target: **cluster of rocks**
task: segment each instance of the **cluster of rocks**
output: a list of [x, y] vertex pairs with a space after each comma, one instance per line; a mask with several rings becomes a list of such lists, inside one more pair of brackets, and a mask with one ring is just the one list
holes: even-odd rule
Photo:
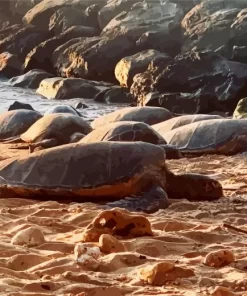
[[[232, 113], [239, 100], [247, 95], [247, 45], [246, 32], [247, 1], [242, 0], [168, 0], [163, 2], [159, 0], [83, 0], [32, 0], [24, 1], [16, 0], [14, 1], [5, 1], [0, 10], [0, 69], [2, 74], [8, 78], [23, 74], [28, 82], [39, 70], [39, 79], [31, 86], [39, 89], [39, 93], [48, 98], [55, 99], [71, 98], [79, 95], [85, 98], [96, 98], [100, 101], [119, 102], [133, 102], [139, 106], [155, 106], [164, 107], [175, 113], [187, 113], [194, 114], [218, 111]], [[22, 83], [15, 78], [11, 85], [31, 87], [29, 83]]]

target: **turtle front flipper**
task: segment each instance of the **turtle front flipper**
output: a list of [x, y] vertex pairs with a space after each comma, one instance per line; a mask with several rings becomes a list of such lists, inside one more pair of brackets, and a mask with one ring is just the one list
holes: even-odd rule
[[165, 209], [169, 206], [168, 197], [165, 191], [159, 186], [154, 185], [146, 192], [145, 192], [141, 195], [133, 197], [126, 197], [125, 199], [117, 200], [119, 201], [110, 202], [105, 205], [108, 207], [115, 207], [124, 208], [130, 211], [141, 211], [147, 213], [152, 213], [157, 211], [160, 209]]
[[58, 144], [58, 143], [57, 139], [53, 138], [49, 139], [47, 139], [40, 141], [36, 143], [29, 144], [29, 152], [32, 153], [33, 153], [36, 148], [40, 149], [38, 150], [45, 149], [57, 146]]

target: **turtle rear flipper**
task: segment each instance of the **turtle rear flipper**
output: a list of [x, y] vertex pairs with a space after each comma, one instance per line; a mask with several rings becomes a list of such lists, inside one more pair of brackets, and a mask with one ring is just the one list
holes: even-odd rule
[[0, 139], [1, 144], [2, 143], [9, 144], [19, 143], [23, 143], [22, 138], [21, 140], [20, 136], [16, 136], [12, 137], [3, 139]]
[[149, 191], [143, 193], [142, 195], [134, 197], [126, 197], [125, 199], [117, 200], [119, 201], [110, 202], [105, 205], [108, 207], [115, 207], [124, 208], [130, 211], [140, 211], [148, 213], [152, 213], [157, 211], [160, 209], [165, 209], [169, 206], [168, 197], [165, 191], [159, 186], [155, 185], [151, 187]]

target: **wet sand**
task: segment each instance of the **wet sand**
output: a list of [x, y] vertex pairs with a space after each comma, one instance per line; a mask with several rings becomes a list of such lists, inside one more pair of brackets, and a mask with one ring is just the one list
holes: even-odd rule
[[[172, 171], [183, 172], [194, 172], [207, 174], [217, 179], [223, 184], [225, 191], [225, 197], [216, 202], [204, 202], [192, 203], [185, 200], [174, 200], [169, 208], [153, 214], [143, 214], [151, 224], [153, 236], [143, 236], [136, 238], [119, 237], [121, 248], [109, 254], [101, 248], [100, 257], [94, 260], [92, 264], [83, 265], [79, 263], [74, 255], [74, 248], [83, 238], [83, 231], [102, 210], [99, 205], [88, 203], [82, 204], [76, 203], [64, 204], [53, 201], [44, 202], [14, 198], [10, 199], [0, 198], [0, 295], [34, 295], [99, 296], [110, 295], [114, 296], [127, 295], [184, 295], [188, 296], [211, 295], [219, 296], [242, 295], [247, 295], [247, 201], [247, 162], [246, 153], [230, 157], [214, 155], [190, 159], [171, 160], [167, 162]], [[209, 254], [218, 250], [230, 250], [235, 258], [219, 267], [205, 265], [205, 258]], [[32, 245], [30, 239], [21, 232], [30, 227], [40, 230], [44, 236], [36, 239], [36, 244]], [[160, 269], [156, 267], [156, 276], [150, 280], [150, 268], [152, 275], [153, 265], [165, 264], [173, 266], [171, 271], [166, 275], [167, 279], [164, 283], [165, 272], [158, 274]], [[19, 154], [17, 150], [8, 151], [1, 145], [1, 157]], [[27, 154], [26, 150], [20, 150], [22, 155]], [[98, 246], [97, 240], [93, 245]]]

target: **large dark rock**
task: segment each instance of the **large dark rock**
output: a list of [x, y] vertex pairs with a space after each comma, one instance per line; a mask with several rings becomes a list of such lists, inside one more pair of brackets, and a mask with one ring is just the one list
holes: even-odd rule
[[[116, 84], [116, 80], [114, 76], [114, 68], [119, 61], [126, 56], [135, 54], [143, 50], [159, 47], [160, 40], [165, 37], [166, 49], [171, 48], [173, 38], [178, 43], [181, 41], [173, 31], [178, 28], [183, 15], [181, 10], [176, 4], [170, 3], [161, 4], [156, 2], [146, 3], [142, 1], [131, 7], [130, 12], [122, 12], [107, 25], [102, 32], [100, 37], [95, 37], [68, 42], [63, 48], [59, 48], [59, 53], [54, 51], [53, 60], [53, 64], [59, 76], [66, 77], [79, 77], [87, 79], [110, 81]], [[172, 48], [173, 53], [177, 51], [178, 47]]]
[[117, 86], [113, 86], [115, 87], [108, 88], [104, 90], [103, 90], [94, 97], [94, 100], [98, 102], [107, 103], [132, 103], [134, 100], [133, 96], [130, 94], [128, 89]]
[[[91, 5], [91, 9], [90, 11], [90, 7], [84, 11], [75, 7], [67, 7], [67, 6], [59, 9], [51, 16], [49, 26], [49, 30], [53, 31], [54, 35], [57, 35], [64, 32], [69, 28], [73, 26], [80, 26], [98, 29], [97, 31], [99, 32], [98, 26], [97, 15], [97, 8], [96, 6], [92, 7]], [[93, 8], [95, 8], [95, 11], [93, 11]]]
[[101, 83], [94, 81], [89, 81], [84, 79], [72, 78], [65, 78], [55, 77], [53, 78], [49, 78], [42, 80], [36, 92], [41, 95], [49, 99], [62, 100], [76, 98], [87, 98], [91, 99], [103, 89], [109, 86], [103, 84], [105, 83]]
[[246, 45], [246, 38], [247, 28], [245, 19], [247, 4], [247, 2], [242, 0], [218, 0], [210, 1], [206, 0], [194, 7], [184, 18], [182, 22], [182, 26], [185, 31], [186, 42], [184, 43], [183, 52], [196, 48], [198, 50], [207, 48], [208, 49], [215, 50], [224, 45], [240, 45], [240, 43], [244, 41]]
[[64, 77], [78, 77], [93, 80], [100, 80], [113, 82], [117, 84], [114, 74], [114, 69], [117, 62], [126, 55], [131, 54], [135, 51], [135, 42], [129, 39], [128, 36], [118, 36], [113, 38], [105, 37], [79, 38], [70, 40], [55, 51], [53, 55], [53, 65], [58, 75]]
[[162, 58], [166, 59], [170, 61], [172, 59], [167, 55], [165, 54], [155, 50], [147, 50], [138, 53], [134, 55], [125, 57], [119, 61], [115, 68], [115, 75], [121, 86], [130, 88], [133, 82], [133, 79], [136, 74], [145, 72], [152, 61], [159, 60]]
[[98, 4], [101, 8], [105, 3], [106, 2], [103, 0], [82, 0], [84, 1], [78, 0], [44, 0], [38, 4], [27, 12], [24, 16], [23, 19], [23, 23], [36, 25], [42, 28], [43, 27], [44, 29], [48, 29], [50, 19], [53, 14], [59, 9], [66, 6], [84, 10], [90, 5], [94, 4]]
[[26, 72], [32, 69], [38, 69], [36, 68], [42, 69], [50, 73], [57, 73], [54, 69], [53, 64], [51, 59], [52, 57], [52, 53], [60, 46], [64, 44], [68, 41], [75, 38], [80, 37], [87, 37], [94, 36], [98, 34], [98, 29], [81, 26], [73, 26], [64, 32], [54, 37], [44, 41], [34, 48], [28, 54], [25, 60], [24, 71]]
[[31, 70], [26, 73], [22, 75], [11, 78], [7, 83], [14, 87], [20, 87], [27, 88], [36, 89], [38, 88], [41, 81], [47, 78], [49, 78], [53, 77], [53, 75], [44, 71], [45, 70], [36, 69], [32, 70]]
[[[208, 113], [214, 111], [232, 112], [238, 102], [242, 97], [247, 95], [247, 65], [240, 63], [230, 61], [210, 51], [195, 52], [197, 51], [177, 56], [174, 61], [164, 66], [157, 66], [156, 72], [149, 69], [144, 74], [139, 74], [138, 79], [134, 78], [134, 82], [131, 87], [131, 91], [135, 96], [141, 106], [150, 104], [164, 107], [179, 113]], [[145, 78], [149, 76], [149, 81]], [[147, 87], [147, 81], [149, 84]]]
[[9, 53], [8, 52], [4, 52], [0, 54], [0, 75], [6, 77], [6, 78], [10, 78], [14, 76], [19, 75], [21, 74], [22, 64], [19, 60], [17, 56]]
[[50, 33], [48, 32], [31, 25], [27, 26], [25, 26], [12, 35], [10, 35], [4, 39], [0, 41], [0, 52], [8, 52], [14, 55], [17, 55], [20, 61], [24, 61], [25, 58], [28, 53], [36, 46], [42, 42], [50, 37]]

